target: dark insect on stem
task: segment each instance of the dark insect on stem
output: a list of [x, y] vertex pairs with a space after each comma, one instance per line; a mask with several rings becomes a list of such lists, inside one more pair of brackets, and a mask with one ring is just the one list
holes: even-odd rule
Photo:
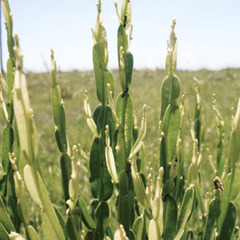
[[169, 196], [169, 193], [167, 193], [167, 194], [162, 196], [163, 203], [164, 202], [166, 201], [168, 196]]
[[121, 97], [123, 98], [126, 94], [127, 93], [128, 93], [129, 88], [127, 86], [126, 89], [123, 93]]
[[124, 25], [123, 23], [124, 29], [126, 27], [127, 17], [125, 14]]
[[212, 180], [214, 181], [215, 190], [220, 189], [223, 191], [224, 191], [224, 188], [223, 188], [221, 183], [216, 179]]
[[176, 164], [178, 161], [178, 159], [176, 155], [175, 157], [175, 165], [174, 163], [173, 167], [175, 171], [176, 165]]

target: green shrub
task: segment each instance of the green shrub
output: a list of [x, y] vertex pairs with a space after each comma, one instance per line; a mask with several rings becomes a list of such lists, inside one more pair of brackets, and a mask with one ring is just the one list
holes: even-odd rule
[[[233, 201], [238, 195], [240, 181], [238, 177], [239, 171], [236, 166], [240, 151], [240, 102], [233, 120], [229, 148], [229, 156], [226, 162], [223, 155], [224, 139], [224, 122], [216, 106], [216, 100], [214, 95], [213, 104], [218, 130], [217, 160], [214, 162], [209, 150], [209, 159], [214, 172], [213, 193], [208, 193], [204, 199], [201, 190], [201, 181], [199, 168], [202, 163], [202, 157], [205, 128], [204, 114], [201, 101], [199, 81], [195, 78], [195, 115], [193, 121], [191, 119], [186, 95], [182, 96], [180, 105], [178, 105], [180, 94], [180, 78], [175, 74], [177, 62], [177, 39], [174, 32], [176, 21], [172, 22], [165, 68], [167, 76], [162, 80], [161, 95], [161, 110], [159, 126], [159, 157], [158, 170], [154, 172], [152, 167], [147, 177], [142, 173], [146, 164], [144, 160], [144, 140], [147, 128], [147, 108], [144, 104], [141, 125], [138, 131], [130, 92], [133, 68], [133, 57], [129, 50], [132, 35], [131, 14], [132, 6], [130, 0], [123, 0], [120, 14], [115, 1], [119, 22], [117, 46], [118, 50], [119, 78], [122, 91], [114, 101], [114, 79], [112, 73], [107, 69], [108, 61], [108, 53], [106, 31], [102, 24], [101, 1], [97, 4], [97, 25], [92, 31], [94, 44], [93, 49], [93, 59], [97, 98], [99, 102], [92, 114], [87, 91], [85, 91], [84, 108], [87, 118], [87, 124], [92, 132], [93, 138], [89, 158], [82, 150], [80, 145], [70, 148], [66, 130], [65, 108], [61, 89], [58, 82], [57, 70], [53, 50], [51, 52], [51, 97], [56, 141], [60, 154], [60, 161], [64, 202], [62, 209], [67, 209], [66, 213], [52, 204], [45, 186], [38, 157], [37, 131], [33, 119], [33, 110], [30, 106], [25, 75], [22, 69], [22, 56], [17, 35], [12, 36], [12, 18], [7, 0], [1, 1], [7, 29], [9, 57], [7, 64], [7, 83], [2, 79], [3, 88], [6, 93], [6, 100], [1, 96], [1, 104], [6, 125], [3, 131], [2, 158], [0, 169], [0, 239], [22, 239], [21, 234], [27, 239], [39, 239], [43, 237], [38, 224], [35, 230], [31, 225], [26, 187], [30, 196], [41, 209], [41, 228], [46, 239], [152, 239], [229, 239], [238, 235], [233, 233], [237, 212]], [[92, 197], [86, 204], [79, 190], [79, 177], [83, 160], [88, 163], [89, 179]], [[186, 175], [184, 170], [185, 166], [184, 142], [185, 138], [183, 130], [186, 114], [193, 147], [190, 166]], [[111, 211], [113, 204], [117, 213], [118, 229], [112, 229], [110, 222], [114, 216]], [[65, 98], [72, 98], [72, 93], [66, 91]], [[143, 77], [150, 77], [146, 71]], [[129, 28], [129, 35], [125, 32]]]

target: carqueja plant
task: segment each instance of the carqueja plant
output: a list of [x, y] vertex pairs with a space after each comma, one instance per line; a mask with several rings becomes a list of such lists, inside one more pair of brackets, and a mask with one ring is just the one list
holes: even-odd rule
[[[116, 12], [120, 23], [117, 32], [117, 42], [119, 77], [122, 90], [114, 100], [114, 77], [108, 69], [108, 46], [101, 8], [101, 1], [98, 0], [96, 27], [92, 29], [93, 45], [93, 62], [97, 96], [99, 103], [92, 113], [89, 102], [90, 98], [85, 90], [84, 108], [86, 115], [86, 121], [93, 136], [89, 160], [89, 180], [93, 199], [87, 203], [83, 199], [79, 190], [79, 174], [81, 165], [79, 159], [86, 158], [79, 145], [70, 148], [67, 135], [65, 110], [58, 78], [56, 63], [53, 50], [51, 50], [51, 98], [55, 128], [55, 137], [60, 154], [60, 164], [62, 180], [62, 187], [66, 211], [64, 215], [52, 204], [44, 183], [38, 158], [37, 130], [34, 124], [33, 111], [30, 104], [18, 36], [12, 34], [13, 23], [8, 0], [1, 1], [7, 31], [9, 58], [7, 62], [7, 82], [1, 75], [2, 87], [6, 94], [0, 96], [3, 115], [6, 125], [3, 130], [2, 158], [0, 164], [0, 240], [19, 239], [29, 239], [33, 240], [42, 238], [30, 223], [30, 213], [28, 208], [26, 190], [41, 210], [42, 228], [45, 239], [87, 239], [91, 240], [112, 239], [150, 240], [161, 239], [171, 240], [186, 239], [230, 239], [235, 225], [237, 211], [233, 201], [237, 197], [239, 190], [238, 169], [236, 164], [240, 153], [239, 141], [240, 131], [240, 101], [232, 123], [229, 159], [224, 161], [223, 151], [224, 141], [224, 122], [216, 106], [216, 99], [214, 94], [213, 104], [218, 130], [217, 160], [214, 162], [209, 149], [209, 159], [213, 168], [214, 192], [204, 199], [202, 194], [199, 168], [203, 161], [202, 157], [205, 127], [204, 114], [201, 102], [199, 81], [195, 78], [195, 92], [196, 102], [194, 122], [191, 118], [186, 95], [183, 95], [179, 104], [181, 82], [176, 74], [177, 58], [177, 40], [175, 32], [176, 19], [172, 22], [165, 67], [166, 75], [162, 82], [161, 93], [161, 109], [159, 125], [160, 132], [159, 141], [159, 166], [155, 175], [151, 167], [147, 177], [143, 174], [144, 166], [142, 162], [144, 141], [147, 128], [147, 107], [143, 105], [143, 114], [139, 131], [136, 124], [131, 95], [131, 86], [133, 67], [133, 56], [130, 51], [133, 29], [131, 0], [122, 0], [121, 12], [116, 1], [115, 3]], [[189, 125], [193, 148], [190, 166], [185, 174], [184, 137], [183, 129], [186, 116]], [[112, 205], [117, 213], [118, 229], [112, 229], [110, 225]]]

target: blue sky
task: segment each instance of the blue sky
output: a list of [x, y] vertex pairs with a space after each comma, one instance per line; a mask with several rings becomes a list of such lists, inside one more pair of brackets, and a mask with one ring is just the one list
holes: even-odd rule
[[[134, 57], [134, 68], [138, 69], [145, 68], [155, 69], [164, 68], [167, 49], [167, 41], [169, 37], [171, 21], [175, 17], [177, 22], [175, 30], [178, 41], [178, 69], [195, 70], [203, 68], [214, 70], [229, 67], [240, 67], [240, 0], [171, 0], [166, 1], [156, 0], [140, 1], [132, 0], [132, 12], [133, 38], [130, 49]], [[50, 66], [50, 49], [53, 48], [59, 69], [63, 71], [74, 70], [89, 70], [93, 69], [92, 58], [92, 48], [93, 44], [91, 30], [95, 25], [97, 10], [96, 6], [97, 0], [43, 0], [39, 1], [21, 0], [9, 0], [11, 10], [13, 17], [13, 32], [19, 35], [21, 48], [24, 56], [24, 71], [46, 71]], [[117, 29], [119, 25], [114, 6], [114, 0], [102, 0], [103, 23], [107, 32], [109, 55], [109, 69], [117, 68]], [[8, 56], [6, 42], [6, 30], [2, 22], [3, 54], [4, 68]], [[120, 11], [122, 0], [118, 2]]]

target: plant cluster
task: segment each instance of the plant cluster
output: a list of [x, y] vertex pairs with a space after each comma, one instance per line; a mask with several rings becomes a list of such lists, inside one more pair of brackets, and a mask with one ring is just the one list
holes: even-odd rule
[[[34, 201], [41, 209], [42, 228], [45, 239], [89, 239], [93, 240], [110, 239], [119, 240], [164, 239], [168, 240], [189, 239], [230, 239], [234, 230], [237, 212], [233, 201], [238, 195], [240, 181], [238, 177], [239, 171], [236, 165], [240, 151], [240, 101], [235, 115], [232, 119], [232, 126], [229, 157], [226, 161], [223, 155], [224, 139], [224, 122], [216, 106], [216, 100], [214, 95], [213, 104], [218, 130], [217, 160], [215, 164], [209, 150], [209, 159], [214, 170], [213, 193], [203, 198], [201, 191], [201, 176], [199, 168], [202, 163], [202, 156], [205, 128], [204, 114], [201, 102], [199, 81], [195, 78], [195, 89], [196, 103], [194, 121], [191, 120], [186, 95], [182, 97], [180, 106], [178, 100], [180, 96], [180, 78], [175, 74], [177, 62], [177, 39], [175, 33], [176, 19], [172, 23], [165, 68], [167, 76], [162, 80], [161, 95], [161, 110], [159, 126], [159, 166], [156, 179], [152, 167], [147, 177], [143, 174], [144, 164], [144, 139], [147, 128], [147, 108], [144, 104], [140, 128], [138, 128], [130, 93], [133, 67], [133, 56], [129, 50], [132, 37], [132, 6], [130, 0], [123, 0], [120, 13], [116, 1], [115, 5], [120, 24], [117, 33], [118, 39], [117, 43], [119, 76], [122, 91], [114, 101], [114, 81], [112, 73], [108, 69], [108, 47], [101, 9], [101, 1], [98, 0], [96, 27], [92, 29], [93, 43], [93, 61], [97, 95], [99, 102], [92, 114], [87, 91], [85, 91], [84, 108], [87, 118], [86, 122], [93, 134], [89, 160], [79, 145], [70, 148], [66, 131], [66, 118], [61, 89], [59, 85], [53, 50], [51, 52], [51, 97], [55, 130], [55, 137], [60, 154], [60, 165], [66, 214], [62, 215], [58, 209], [51, 203], [48, 192], [45, 186], [38, 157], [38, 146], [37, 133], [33, 118], [34, 114], [29, 100], [18, 36], [12, 34], [12, 17], [7, 0], [1, 0], [7, 30], [9, 58], [7, 62], [7, 82], [1, 77], [6, 99], [5, 101], [1, 91], [0, 101], [6, 125], [3, 131], [2, 158], [0, 166], [0, 240], [19, 239], [41, 239], [36, 230], [31, 226], [26, 189]], [[86, 204], [81, 195], [79, 183], [79, 173], [83, 159], [88, 162], [89, 180], [93, 199]], [[188, 120], [193, 147], [192, 158], [187, 174], [184, 171], [184, 134], [182, 130], [186, 114]], [[111, 206], [113, 200], [119, 226], [118, 230], [110, 228]]]

